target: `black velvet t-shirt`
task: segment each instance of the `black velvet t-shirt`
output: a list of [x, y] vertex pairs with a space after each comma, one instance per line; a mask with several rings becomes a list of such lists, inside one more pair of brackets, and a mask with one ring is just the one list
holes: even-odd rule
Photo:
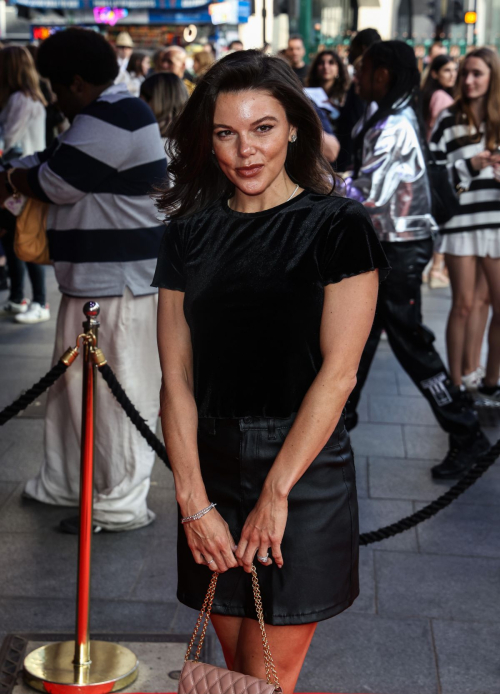
[[347, 199], [304, 191], [289, 202], [258, 213], [233, 212], [223, 199], [191, 217], [169, 223], [162, 240], [153, 286], [184, 292], [184, 313], [191, 332], [194, 364], [194, 393], [200, 417], [231, 418], [250, 416], [286, 417], [297, 410], [322, 365], [319, 339], [325, 285], [378, 268], [384, 276], [388, 264], [368, 215], [360, 203]]

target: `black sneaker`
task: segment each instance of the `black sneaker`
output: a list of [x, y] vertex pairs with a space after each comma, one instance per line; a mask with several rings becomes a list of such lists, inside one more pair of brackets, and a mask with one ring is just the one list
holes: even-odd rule
[[459, 478], [471, 468], [480, 457], [484, 455], [490, 450], [491, 444], [485, 435], [480, 430], [477, 435], [471, 443], [464, 444], [450, 436], [450, 448], [444, 459], [439, 465], [435, 466], [431, 469], [432, 478], [441, 480], [448, 479], [455, 479]]
[[477, 395], [480, 402], [477, 404], [483, 404], [489, 406], [489, 407], [500, 408], [500, 386], [488, 387], [482, 383], [478, 388]]
[[[79, 528], [80, 520], [78, 515], [73, 517], [67, 518], [60, 521], [59, 528], [62, 532], [69, 534], [78, 535], [79, 533]], [[99, 533], [104, 529], [99, 525], [93, 522], [93, 530], [92, 528], [93, 535]]]

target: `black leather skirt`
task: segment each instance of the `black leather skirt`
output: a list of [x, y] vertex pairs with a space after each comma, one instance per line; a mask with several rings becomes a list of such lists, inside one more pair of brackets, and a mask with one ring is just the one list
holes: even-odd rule
[[[358, 568], [358, 514], [354, 462], [348, 434], [342, 416], [332, 436], [289, 495], [289, 515], [282, 543], [283, 568], [265, 567], [256, 562], [261, 588], [265, 622], [272, 625], [288, 625], [309, 623], [327, 619], [343, 611], [351, 605], [359, 593]], [[202, 474], [210, 502], [217, 502], [217, 509], [228, 524], [234, 540], [238, 542], [245, 520], [257, 501], [266, 477], [294, 420], [293, 416], [286, 419], [274, 419], [263, 417], [247, 417], [240, 419], [199, 419], [198, 443]], [[219, 576], [212, 613], [256, 618], [250, 575], [238, 566]], [[179, 522], [178, 543], [178, 600], [188, 606], [200, 611], [212, 573], [207, 566], [196, 564], [187, 543], [183, 526]]]

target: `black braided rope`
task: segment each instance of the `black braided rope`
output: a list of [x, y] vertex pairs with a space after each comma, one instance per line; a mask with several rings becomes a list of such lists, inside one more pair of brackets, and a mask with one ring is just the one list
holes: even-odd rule
[[60, 360], [52, 369], [33, 386], [10, 405], [0, 411], [0, 426], [4, 424], [25, 409], [38, 397], [57, 381], [59, 377], [65, 373], [68, 367]]
[[375, 531], [362, 534], [359, 539], [361, 545], [365, 546], [394, 536], [414, 527], [420, 523], [433, 517], [440, 511], [448, 506], [474, 484], [491, 466], [500, 455], [500, 441], [499, 439], [483, 457], [452, 487], [445, 493], [419, 511], [392, 524]]
[[166, 465], [170, 470], [171, 467], [165, 447], [152, 431], [137, 410], [129, 398], [109, 365], [106, 364], [98, 368], [114, 396], [123, 409], [125, 413], [143, 437]]
[[[372, 532], [361, 534], [359, 540], [361, 545], [365, 546], [394, 536], [412, 528], [420, 523], [433, 517], [440, 511], [448, 506], [457, 498], [473, 485], [495, 461], [500, 456], [500, 439], [459, 481], [444, 494], [417, 512], [395, 523]], [[121, 386], [111, 368], [107, 364], [98, 368], [113, 394], [124, 410], [126, 414], [141, 434], [166, 465], [171, 469], [166, 450], [164, 446], [150, 429], [130, 400]]]

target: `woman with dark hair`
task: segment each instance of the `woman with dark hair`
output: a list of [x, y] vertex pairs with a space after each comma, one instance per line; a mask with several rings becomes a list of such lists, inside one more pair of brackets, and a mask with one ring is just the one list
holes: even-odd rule
[[450, 436], [450, 449], [443, 462], [432, 469], [433, 478], [459, 477], [480, 455], [489, 449], [489, 443], [480, 430], [476, 414], [458, 386], [453, 384], [439, 355], [433, 346], [434, 336], [422, 322], [421, 307], [421, 280], [423, 271], [432, 256], [434, 220], [431, 215], [431, 194], [421, 142], [426, 134], [420, 132], [418, 118], [413, 106], [418, 95], [420, 77], [413, 49], [401, 40], [374, 43], [364, 54], [357, 78], [360, 96], [368, 104], [374, 103], [379, 107], [359, 125], [354, 142], [356, 166], [354, 176], [348, 187], [349, 195], [362, 202], [370, 215], [392, 269], [388, 280], [381, 286], [374, 325], [362, 357], [356, 385], [347, 405], [347, 426], [352, 429], [357, 423], [356, 407], [379, 343], [382, 330], [386, 332], [390, 345], [401, 364], [420, 391], [429, 402], [439, 423]]
[[[464, 352], [468, 322], [478, 291], [477, 281], [479, 269], [483, 271], [488, 286], [493, 313], [488, 336], [488, 358], [483, 382], [479, 386], [480, 396], [494, 406], [500, 405], [500, 388], [498, 384], [500, 365], [500, 60], [496, 52], [488, 48], [479, 48], [467, 54], [460, 69], [458, 97], [454, 105], [441, 113], [431, 138], [431, 145], [438, 161], [447, 166], [454, 184], [461, 192], [459, 197], [460, 209], [441, 229], [442, 240], [440, 250], [444, 252], [452, 287], [452, 305], [447, 328], [448, 360], [453, 381], [458, 385], [462, 382]], [[484, 320], [477, 323], [478, 329], [484, 331]]]
[[168, 129], [171, 123], [181, 111], [189, 97], [188, 92], [182, 80], [172, 73], [161, 72], [156, 73], [149, 77], [142, 83], [140, 91], [140, 98], [148, 104], [152, 110], [159, 125], [162, 138], [166, 141]]
[[331, 108], [323, 110], [330, 122], [334, 133], [336, 132], [336, 125], [341, 113], [349, 86], [349, 77], [347, 69], [342, 60], [336, 52], [331, 50], [325, 50], [318, 53], [310, 68], [306, 82], [308, 87], [322, 87], [326, 94]]
[[125, 82], [130, 93], [134, 96], [139, 96], [141, 84], [144, 82], [151, 66], [151, 61], [149, 55], [144, 52], [138, 51], [134, 51], [130, 57], [126, 70], [119, 74], [117, 82], [118, 83], [122, 74], [126, 74], [126, 78], [121, 80]]
[[163, 376], [161, 395], [162, 426], [173, 471], [180, 516], [178, 544], [178, 599], [199, 611], [213, 571], [221, 573], [212, 612], [228, 668], [265, 679], [260, 631], [253, 605], [250, 575], [253, 560], [257, 560], [267, 634], [284, 694], [292, 694], [317, 623], [345, 610], [358, 595], [358, 528], [354, 465], [342, 411], [355, 380], [358, 362], [373, 319], [380, 268], [385, 275], [386, 261], [363, 206], [332, 194], [336, 177], [321, 153], [321, 127], [317, 116], [286, 61], [254, 51], [241, 51], [223, 57], [203, 77], [169, 132], [172, 187], [164, 191], [158, 203], [170, 221], [163, 239], [153, 285], [160, 287], [158, 340]]
[[339, 55], [334, 50], [324, 50], [317, 54], [310, 68], [307, 80], [307, 87], [322, 87], [326, 93], [331, 103], [338, 108], [342, 106], [348, 89], [350, 80], [347, 69]]
[[444, 55], [439, 55], [434, 58], [431, 64], [425, 81], [422, 88], [422, 112], [427, 130], [428, 141], [437, 118], [441, 111], [451, 106], [454, 100], [453, 95], [455, 85], [457, 77], [457, 64], [450, 56]]

